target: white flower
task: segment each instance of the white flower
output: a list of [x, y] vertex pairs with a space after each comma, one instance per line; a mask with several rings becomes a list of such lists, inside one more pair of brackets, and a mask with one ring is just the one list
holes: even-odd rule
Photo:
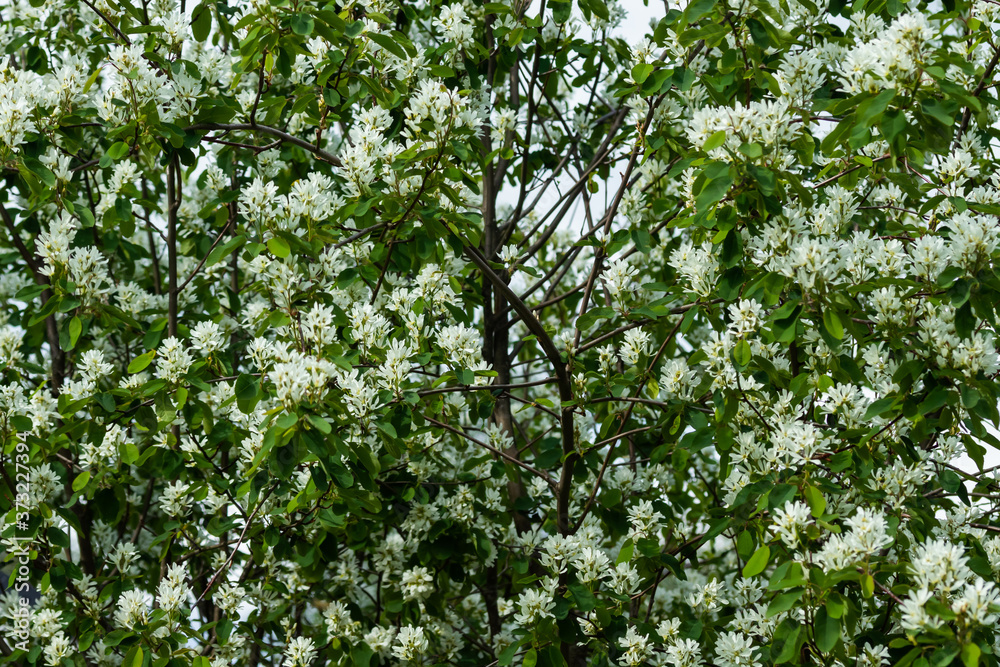
[[718, 610], [729, 602], [721, 594], [723, 591], [722, 585], [718, 580], [714, 579], [697, 590], [688, 597], [687, 602], [697, 613], [710, 613]]
[[354, 639], [360, 626], [359, 622], [352, 620], [350, 613], [347, 607], [342, 601], [331, 601], [324, 614], [327, 631], [331, 637], [344, 638], [350, 640]]
[[652, 655], [652, 647], [649, 645], [648, 636], [639, 634], [634, 626], [630, 626], [627, 631], [626, 637], [620, 640], [620, 646], [625, 650], [619, 661], [619, 665], [626, 667], [636, 667], [647, 661]]
[[750, 638], [738, 632], [724, 632], [719, 635], [715, 648], [716, 654], [716, 661], [720, 667], [746, 667], [758, 664], [753, 658], [753, 644]]
[[672, 618], [662, 621], [657, 627], [657, 632], [663, 639], [666, 643], [673, 643], [679, 636], [679, 629], [682, 621], [678, 618]]
[[401, 627], [396, 637], [396, 642], [392, 649], [392, 654], [399, 659], [406, 661], [415, 661], [419, 659], [427, 649], [428, 645], [428, 641], [424, 635], [424, 628], [406, 625], [406, 626]]
[[463, 5], [458, 3], [439, 8], [437, 17], [433, 21], [434, 26], [442, 31], [444, 40], [453, 43], [458, 50], [472, 45], [473, 27]]
[[60, 477], [48, 462], [41, 465], [31, 469], [29, 479], [29, 503], [34, 506], [40, 503], [48, 502], [50, 498], [56, 496], [62, 489]]
[[71, 656], [72, 645], [70, 640], [61, 629], [51, 637], [48, 644], [45, 648], [44, 653], [47, 667], [57, 667], [60, 663], [62, 658]]
[[860, 507], [854, 515], [845, 522], [851, 531], [845, 539], [851, 549], [866, 557], [873, 556], [883, 549], [889, 547], [892, 543], [892, 538], [886, 533], [888, 525], [882, 512], [876, 509]]
[[96, 350], [89, 350], [82, 355], [77, 367], [87, 380], [95, 383], [109, 375], [115, 369], [112, 364], [105, 362], [105, 358], [103, 352]]
[[376, 372], [382, 386], [391, 391], [398, 394], [402, 383], [408, 379], [412, 366], [408, 358], [413, 354], [411, 349], [405, 340], [393, 339], [386, 350], [386, 359]]
[[170, 383], [179, 382], [186, 373], [194, 361], [191, 355], [182, 345], [181, 341], [175, 337], [168, 337], [162, 343], [157, 352], [157, 365], [155, 376]]
[[221, 349], [224, 343], [223, 335], [219, 325], [211, 321], [205, 321], [197, 324], [191, 331], [191, 335], [192, 347], [200, 351], [205, 354], [211, 354]]
[[333, 324], [334, 312], [333, 307], [316, 304], [301, 318], [302, 336], [309, 342], [321, 347], [334, 342], [336, 338], [336, 328]]
[[771, 532], [782, 540], [787, 547], [794, 548], [798, 545], [801, 535], [807, 525], [813, 521], [809, 507], [800, 501], [786, 503], [783, 507], [776, 509], [774, 513], [774, 522], [770, 528]]
[[270, 373], [270, 379], [274, 382], [276, 398], [286, 407], [292, 407], [304, 401], [315, 401], [321, 399], [327, 392], [331, 379], [335, 378], [339, 369], [329, 362], [293, 351], [275, 355], [276, 360]]
[[317, 651], [313, 642], [310, 638], [304, 637], [296, 637], [287, 644], [284, 651], [285, 659], [283, 663], [284, 667], [308, 667], [316, 657]]
[[625, 259], [617, 259], [611, 261], [602, 274], [603, 279], [612, 298], [623, 308], [629, 298], [638, 293], [640, 287], [635, 278], [638, 274], [638, 269]]
[[511, 244], [503, 247], [499, 254], [499, 259], [509, 268], [513, 267], [518, 261], [520, 254], [520, 249], [515, 245]]
[[213, 598], [219, 608], [229, 614], [236, 614], [246, 595], [246, 591], [238, 584], [232, 584], [226, 581], [218, 589], [214, 595]]
[[384, 628], [377, 625], [364, 635], [364, 640], [375, 653], [384, 658], [391, 654], [392, 647], [396, 634], [396, 629], [393, 627]]
[[174, 517], [179, 517], [186, 514], [192, 501], [187, 484], [180, 479], [166, 486], [160, 498], [160, 508], [168, 515]]
[[1000, 616], [995, 611], [1000, 594], [993, 582], [985, 581], [977, 576], [973, 582], [965, 585], [960, 596], [953, 601], [951, 607], [954, 612], [963, 617], [967, 623], [980, 625], [994, 628]]
[[428, 569], [424, 567], [416, 567], [412, 569], [405, 571], [402, 575], [400, 584], [405, 600], [424, 599], [433, 591], [433, 580]]
[[[507, 132], [517, 132], [517, 127], [516, 110], [512, 109], [494, 109], [491, 115], [491, 138], [494, 148], [498, 149], [504, 146]], [[505, 246], [504, 251], [513, 248], [516, 254], [516, 246]], [[501, 262], [510, 263], [507, 259], [503, 259], [503, 251], [501, 254]]]
[[630, 507], [628, 511], [629, 519], [631, 527], [627, 537], [635, 541], [653, 536], [659, 531], [662, 526], [663, 515], [653, 509], [652, 503], [647, 500], [642, 500]]
[[468, 328], [464, 323], [446, 326], [441, 329], [438, 334], [438, 343], [445, 352], [447, 357], [455, 367], [468, 367], [481, 360], [481, 344], [480, 335], [477, 330]]
[[929, 540], [915, 546], [910, 555], [910, 569], [915, 581], [915, 587], [937, 592], [950, 593], [966, 582], [973, 575], [967, 564], [968, 560], [961, 545], [940, 540]]
[[666, 663], [675, 667], [699, 667], [703, 662], [701, 649], [696, 641], [688, 639], [680, 639], [666, 649]]
[[[241, 191], [239, 199], [239, 213], [245, 216], [252, 221], [262, 225], [271, 220], [275, 213], [274, 206], [277, 196], [277, 186], [271, 181], [265, 181], [258, 177], [248, 186]], [[250, 101], [252, 105], [252, 96]]]
[[640, 356], [648, 354], [649, 348], [650, 334], [637, 327], [624, 333], [624, 341], [620, 355], [623, 363], [629, 366], [633, 366], [638, 363]]
[[523, 626], [531, 626], [546, 617], [553, 617], [551, 611], [555, 605], [552, 595], [546, 590], [538, 588], [529, 588], [521, 593], [518, 600], [520, 611], [514, 615], [515, 622]]
[[577, 575], [580, 581], [585, 584], [589, 584], [598, 581], [609, 573], [608, 569], [610, 564], [610, 560], [606, 554], [599, 549], [591, 547], [584, 547], [579, 554], [573, 561], [573, 565], [577, 570]]
[[178, 610], [187, 600], [192, 591], [184, 582], [186, 575], [184, 563], [176, 563], [169, 566], [165, 577], [159, 582], [157, 600], [160, 607], [169, 613]]
[[713, 159], [731, 162], [739, 155], [738, 148], [744, 143], [757, 143], [765, 147], [774, 147], [781, 150], [796, 139], [802, 131], [802, 124], [790, 122], [794, 119], [786, 97], [775, 100], [763, 100], [751, 102], [746, 106], [738, 99], [733, 106], [705, 107], [694, 110], [685, 132], [695, 148], [700, 149], [713, 134], [723, 130], [726, 134], [726, 139], [722, 146], [708, 152]]
[[611, 573], [611, 587], [618, 595], [631, 595], [637, 590], [640, 580], [638, 573], [634, 566], [627, 562], [617, 563], [617, 565]]
[[933, 593], [925, 588], [913, 589], [900, 606], [901, 615], [900, 623], [904, 630], [914, 633], [937, 628], [944, 623], [939, 617], [929, 615], [923, 606], [933, 597]]
[[115, 625], [122, 629], [128, 630], [132, 630], [136, 624], [145, 624], [147, 621], [147, 616], [149, 609], [147, 602], [142, 591], [133, 589], [125, 592], [120, 596], [115, 614]]
[[889, 654], [888, 647], [884, 646], [873, 647], [869, 642], [865, 642], [863, 649], [859, 650], [857, 667], [882, 667], [888, 664], [889, 660]]
[[735, 337], [742, 337], [755, 332], [760, 323], [760, 316], [762, 309], [761, 305], [757, 301], [751, 300], [742, 300], [729, 306], [728, 310], [730, 318], [729, 330]]
[[118, 571], [124, 574], [128, 574], [132, 564], [139, 558], [139, 552], [136, 546], [130, 542], [122, 542], [116, 545], [110, 557], [110, 561], [113, 562]]
[[686, 360], [682, 358], [668, 359], [661, 370], [660, 381], [660, 390], [665, 399], [673, 398], [681, 400], [689, 400], [693, 398], [692, 393], [695, 388], [696, 372], [689, 368]]
[[273, 360], [275, 355], [275, 351], [273, 343], [265, 338], [258, 337], [253, 339], [247, 347], [247, 352], [251, 357], [258, 370], [263, 373]]

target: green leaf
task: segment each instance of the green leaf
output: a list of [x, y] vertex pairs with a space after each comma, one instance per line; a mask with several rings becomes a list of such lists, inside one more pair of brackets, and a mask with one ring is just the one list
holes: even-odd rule
[[287, 242], [278, 237], [273, 237], [267, 241], [267, 246], [273, 255], [279, 258], [286, 258], [290, 253], [290, 248]]
[[376, 32], [367, 32], [366, 36], [385, 50], [397, 57], [404, 60], [407, 59], [407, 54], [397, 41], [387, 35]]
[[593, 610], [596, 606], [596, 599], [592, 592], [582, 583], [574, 582], [568, 584], [568, 588], [576, 602], [577, 606], [581, 611], [586, 612]]
[[740, 153], [751, 159], [755, 159], [761, 157], [763, 153], [762, 147], [756, 143], [742, 143], [738, 149]]
[[298, 420], [297, 414], [293, 412], [286, 412], [276, 419], [274, 423], [280, 430], [287, 430], [296, 424]]
[[976, 643], [970, 642], [962, 647], [961, 656], [963, 662], [966, 667], [977, 667], [982, 651]]
[[616, 565], [630, 561], [632, 557], [634, 549], [634, 541], [630, 539], [624, 543], [616, 560]]
[[906, 124], [905, 114], [901, 111], [895, 110], [891, 110], [884, 113], [879, 124], [879, 129], [885, 140], [890, 143], [905, 130]]
[[632, 78], [635, 83], [640, 85], [645, 82], [649, 75], [653, 72], [654, 68], [651, 64], [643, 63], [639, 63], [632, 67], [631, 74]]
[[89, 483], [91, 475], [90, 471], [83, 471], [76, 476], [72, 484], [72, 489], [75, 493], [81, 491]]
[[751, 351], [749, 343], [745, 339], [741, 339], [736, 345], [733, 350], [733, 357], [738, 366], [745, 368], [751, 362]]
[[126, 655], [122, 663], [122, 667], [141, 667], [143, 663], [143, 649], [137, 644], [130, 649]]
[[608, 307], [592, 308], [577, 319], [576, 326], [581, 332], [587, 332], [595, 323], [601, 319], [608, 319], [614, 317], [614, 310]]
[[805, 589], [800, 587], [781, 594], [775, 597], [769, 605], [766, 614], [768, 619], [780, 613], [791, 609], [798, 600], [804, 593]]
[[732, 176], [727, 171], [718, 177], [706, 182], [696, 199], [696, 207], [699, 211], [703, 211], [713, 204], [723, 199], [726, 195], [733, 182]]
[[74, 349], [82, 331], [82, 324], [80, 320], [77, 316], [73, 316], [69, 322], [68, 326], [69, 336], [69, 344], [66, 350], [72, 350]]
[[930, 657], [929, 664], [933, 667], [944, 667], [951, 664], [954, 659], [960, 654], [960, 647], [952, 642], [938, 648]]
[[814, 620], [814, 627], [816, 644], [820, 651], [827, 653], [833, 650], [840, 638], [841, 629], [839, 620], [829, 615], [825, 608], [821, 608], [816, 614]]
[[16, 431], [24, 433], [25, 432], [30, 432], [34, 427], [32, 419], [23, 415], [15, 415], [10, 418], [10, 422]]
[[388, 422], [377, 422], [376, 425], [378, 429], [391, 438], [397, 438], [398, 436], [394, 426]]
[[191, 26], [192, 34], [197, 41], [204, 42], [210, 34], [212, 23], [212, 14], [208, 4], [202, 3], [195, 7], [192, 13]]
[[364, 22], [361, 20], [356, 20], [346, 26], [345, 34], [348, 38], [352, 38], [356, 37], [361, 34], [364, 29]]
[[129, 146], [125, 143], [120, 141], [115, 143], [107, 150], [106, 155], [113, 160], [119, 160], [129, 153]]
[[862, 594], [864, 598], [871, 598], [874, 593], [874, 579], [869, 573], [861, 578], [861, 584]]
[[862, 126], [866, 127], [872, 125], [877, 118], [886, 110], [896, 93], [895, 88], [887, 88], [873, 98], [866, 99], [858, 107], [856, 114], [857, 123]]
[[783, 507], [786, 503], [792, 500], [797, 489], [794, 485], [786, 484], [777, 484], [768, 491], [768, 508], [775, 509], [779, 507]]
[[683, 14], [683, 20], [687, 25], [697, 20], [711, 11], [717, 3], [717, 0], [694, 0], [685, 7]]
[[790, 626], [790, 630], [784, 633], [775, 632], [775, 637], [772, 644], [771, 654], [774, 656], [773, 661], [776, 666], [787, 662], [791, 662], [798, 654], [798, 649], [802, 625], [794, 622], [787, 618], [782, 624], [786, 628]]
[[157, 352], [154, 350], [150, 350], [133, 359], [128, 366], [127, 371], [130, 374], [139, 373], [149, 366]]
[[511, 664], [518, 650], [524, 641], [528, 639], [528, 637], [524, 637], [519, 641], [515, 641], [505, 648], [498, 657], [497, 663], [499, 667], [504, 667]]
[[127, 465], [130, 465], [134, 463], [138, 460], [140, 454], [137, 446], [131, 442], [124, 442], [119, 447], [119, 453], [123, 462]]
[[892, 407], [896, 400], [895, 396], [890, 396], [878, 400], [872, 403], [868, 408], [864, 416], [864, 420], [869, 420], [884, 413]]
[[603, 0], [581, 0], [581, 6], [585, 5], [596, 15], [600, 18], [606, 21], [610, 18], [610, 14], [606, 4]]
[[753, 554], [747, 562], [743, 569], [742, 574], [743, 578], [750, 578], [758, 575], [764, 571], [768, 563], [770, 555], [770, 551], [769, 546], [765, 544], [760, 546]]
[[238, 408], [245, 414], [249, 414], [257, 403], [260, 391], [259, 383], [259, 379], [255, 376], [245, 373], [241, 373], [238, 377], [234, 389]]
[[313, 32], [314, 26], [314, 21], [312, 17], [306, 14], [299, 13], [292, 16], [291, 23], [292, 30], [296, 35], [307, 36]]
[[224, 258], [243, 245], [246, 239], [243, 235], [239, 235], [218, 246], [210, 252], [205, 263], [206, 268], [213, 266], [218, 263]]
[[965, 302], [955, 310], [954, 322], [957, 335], [963, 339], [970, 338], [977, 325], [977, 321], [973, 313], [971, 303]]
[[844, 336], [844, 330], [839, 317], [835, 311], [829, 308], [825, 308], [823, 314], [823, 324], [829, 334], [834, 338], [838, 340], [842, 340]]
[[825, 512], [827, 503], [822, 493], [815, 486], [806, 486], [804, 490], [804, 495], [810, 508], [811, 513], [813, 517], [818, 518], [822, 516]]
[[753, 164], [747, 164], [747, 172], [757, 184], [760, 191], [766, 196], [773, 194], [777, 186], [777, 179], [773, 171], [767, 168], [758, 166]]
[[832, 617], [837, 619], [841, 618], [847, 609], [847, 604], [845, 599], [836, 592], [831, 592], [831, 596], [827, 600], [825, 605], [827, 613]]
[[702, 148], [703, 151], [708, 152], [723, 145], [725, 142], [729, 132], [725, 130], [719, 130], [711, 135], [706, 141]]
[[48, 167], [38, 160], [33, 158], [24, 158], [23, 163], [27, 170], [42, 181], [48, 187], [54, 187], [55, 183], [55, 175]]
[[318, 430], [325, 435], [331, 433], [332, 428], [329, 422], [324, 418], [318, 415], [310, 414], [307, 417], [308, 421]]

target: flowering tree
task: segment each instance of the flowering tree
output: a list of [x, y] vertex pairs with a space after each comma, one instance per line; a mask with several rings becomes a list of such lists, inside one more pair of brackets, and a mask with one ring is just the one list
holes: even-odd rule
[[3, 664], [60, 666], [555, 665], [998, 665], [999, 486], [987, 462], [997, 442], [1000, 165], [996, 90], [1000, 21], [996, 1], [697, 0], [662, 12], [643, 38], [623, 38], [628, 12], [613, 0], [417, 3], [382, 0], [338, 3], [131, 0], [0, 0], [0, 90], [0, 439], [3, 455]]

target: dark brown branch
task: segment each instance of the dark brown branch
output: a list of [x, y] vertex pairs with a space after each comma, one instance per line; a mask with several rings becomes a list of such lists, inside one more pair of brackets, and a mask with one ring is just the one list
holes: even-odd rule
[[321, 159], [337, 167], [342, 167], [342, 163], [339, 158], [317, 147], [309, 142], [289, 134], [279, 129], [258, 123], [248, 124], [199, 123], [185, 128], [185, 131], [210, 130], [258, 132], [272, 136], [299, 147], [315, 155]]

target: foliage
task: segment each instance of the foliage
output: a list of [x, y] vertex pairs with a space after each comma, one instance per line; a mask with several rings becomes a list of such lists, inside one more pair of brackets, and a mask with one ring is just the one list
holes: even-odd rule
[[[998, 483], [985, 461], [997, 442], [1000, 178], [997, 174], [997, 2], [698, 0], [664, 10], [639, 42], [622, 36], [630, 15], [615, 1], [252, 3], [103, 0], [2, 0], [0, 31], [0, 214], [0, 404], [7, 562], [3, 664], [148, 666], [452, 664], [459, 665], [997, 665]], [[30, 637], [17, 638], [22, 548], [34, 601]]]

